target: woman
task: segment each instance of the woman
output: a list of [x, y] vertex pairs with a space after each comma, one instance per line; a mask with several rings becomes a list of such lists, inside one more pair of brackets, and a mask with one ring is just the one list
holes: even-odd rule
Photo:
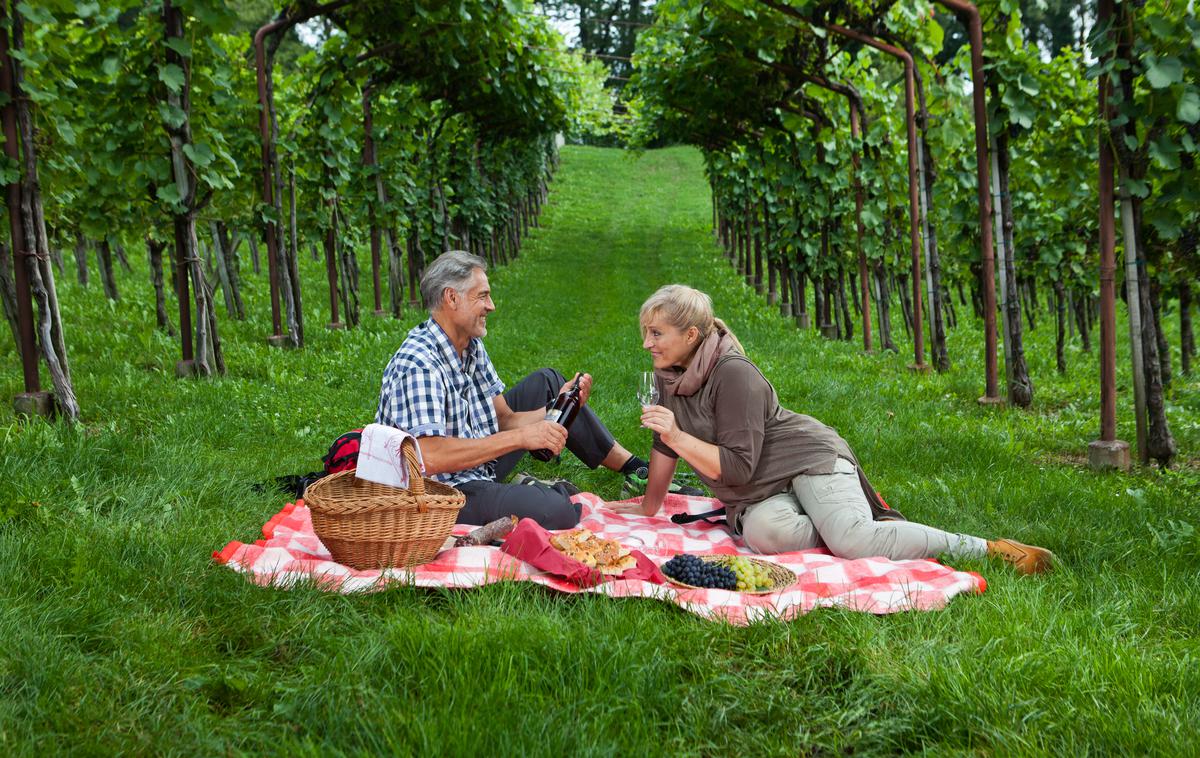
[[666, 285], [653, 294], [640, 309], [643, 346], [652, 355], [661, 404], [644, 409], [641, 424], [654, 432], [648, 486], [641, 503], [615, 506], [619, 510], [653, 516], [659, 509], [680, 457], [685, 460], [726, 507], [729, 524], [755, 553], [770, 554], [823, 547], [848, 560], [878, 555], [892, 559], [997, 557], [1010, 563], [1022, 574], [1042, 573], [1050, 568], [1054, 557], [1048, 550], [1008, 540], [989, 541], [968, 535], [950, 533], [900, 519], [876, 520], [858, 474], [856, 458], [846, 442], [831, 428], [810, 417], [781, 408], [773, 387], [745, 354], [738, 340], [715, 314], [707, 294], [683, 285]]

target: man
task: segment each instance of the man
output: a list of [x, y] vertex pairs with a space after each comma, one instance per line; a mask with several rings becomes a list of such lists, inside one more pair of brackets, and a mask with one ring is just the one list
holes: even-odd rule
[[376, 422], [403, 429], [417, 437], [428, 474], [463, 491], [467, 500], [457, 519], [462, 523], [483, 524], [507, 515], [533, 518], [548, 529], [570, 528], [578, 523], [580, 510], [569, 498], [579, 490], [564, 480], [548, 483], [523, 476], [520, 483], [501, 483], [528, 450], [548, 449], [557, 454], [565, 447], [592, 469], [600, 465], [629, 476], [648, 464], [618, 444], [587, 404], [593, 378], [585, 373], [580, 380], [582, 406], [569, 431], [544, 419], [547, 406], [569, 382], [554, 369], [537, 370], [506, 392], [483, 346], [487, 317], [494, 309], [484, 259], [459, 250], [443, 253], [427, 267], [420, 284], [422, 300], [431, 317], [411, 331], [385, 369]]

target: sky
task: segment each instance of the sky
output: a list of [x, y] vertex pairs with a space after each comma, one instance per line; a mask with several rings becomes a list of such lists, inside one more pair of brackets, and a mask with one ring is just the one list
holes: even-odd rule
[[[545, 8], [535, 3], [533, 7], [536, 14], [546, 17], [550, 22], [551, 26], [562, 34], [568, 47], [576, 45], [578, 41], [579, 31], [579, 23], [577, 19], [565, 18], [560, 15], [555, 17]], [[296, 33], [300, 41], [305, 45], [316, 48], [320, 46], [323, 40], [324, 32], [323, 22], [319, 17], [296, 26]]]

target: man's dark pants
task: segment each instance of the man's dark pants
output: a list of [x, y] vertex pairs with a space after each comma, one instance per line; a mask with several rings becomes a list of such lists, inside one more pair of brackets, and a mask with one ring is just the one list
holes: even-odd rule
[[[572, 502], [566, 489], [541, 485], [521, 485], [500, 483], [512, 472], [527, 451], [517, 450], [500, 457], [496, 462], [496, 481], [471, 481], [456, 486], [466, 495], [466, 502], [458, 517], [459, 523], [483, 524], [508, 515], [532, 518], [547, 529], [562, 529], [576, 526], [580, 516], [580, 507]], [[566, 448], [590, 468], [598, 467], [615, 445], [615, 439], [588, 405], [584, 405], [569, 430]], [[544, 408], [555, 398], [566, 380], [557, 370], [545, 368], [531, 374], [503, 394], [511, 410], [518, 412]]]

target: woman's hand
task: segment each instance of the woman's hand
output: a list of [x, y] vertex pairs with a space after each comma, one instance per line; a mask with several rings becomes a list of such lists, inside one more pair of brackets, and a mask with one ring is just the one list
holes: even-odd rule
[[654, 515], [653, 513], [649, 514], [646, 513], [642, 502], [620, 502], [616, 503], [605, 503], [603, 507], [618, 513], [643, 516]]
[[675, 417], [672, 411], [660, 405], [655, 405], [644, 408], [641, 417], [642, 426], [658, 434], [665, 444], [674, 447], [674, 443], [680, 431], [676, 423]]
[[[720, 447], [700, 439], [679, 428], [673, 412], [663, 406], [651, 406], [643, 409], [641, 420], [642, 426], [650, 429], [658, 434], [662, 442], [672, 449], [677, 455], [691, 465], [696, 472], [715, 481], [721, 481]], [[671, 479], [669, 475], [663, 484], [661, 492], [664, 497]], [[664, 459], [675, 461], [668, 456], [663, 455]], [[651, 469], [652, 474], [654, 469], [652, 464]]]

